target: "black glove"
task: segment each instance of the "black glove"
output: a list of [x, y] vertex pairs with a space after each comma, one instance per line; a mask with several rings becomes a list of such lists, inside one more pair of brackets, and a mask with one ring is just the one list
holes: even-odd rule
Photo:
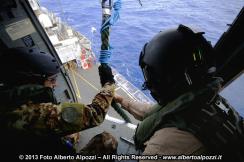
[[111, 83], [115, 83], [114, 76], [113, 76], [111, 68], [106, 64], [102, 64], [98, 67], [99, 71], [100, 81], [102, 86], [104, 86], [104, 84], [108, 82]]

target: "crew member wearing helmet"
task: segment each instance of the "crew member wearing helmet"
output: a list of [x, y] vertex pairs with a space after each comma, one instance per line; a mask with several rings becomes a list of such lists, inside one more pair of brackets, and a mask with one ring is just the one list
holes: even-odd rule
[[[179, 28], [157, 34], [152, 40], [145, 44], [140, 56], [139, 63], [145, 79], [144, 88], [149, 89], [152, 96], [157, 102], [155, 106], [147, 105], [125, 99], [120, 96], [115, 96], [115, 100], [120, 104], [137, 119], [142, 121], [137, 128], [134, 139], [136, 147], [143, 151], [143, 155], [198, 155], [202, 154], [211, 155], [219, 155], [211, 159], [230, 161], [244, 161], [244, 136], [243, 119], [239, 115], [227, 102], [224, 98], [218, 95], [221, 85], [222, 79], [215, 76], [216, 69], [215, 64], [214, 50], [209, 42], [203, 37], [203, 33], [198, 33], [183, 25], [179, 25]], [[177, 161], [192, 160], [202, 160], [201, 156], [189, 157], [177, 156]], [[161, 159], [168, 160], [161, 156]]]
[[[63, 143], [68, 141], [59, 140], [64, 136], [81, 131], [85, 129], [97, 126], [103, 122], [114, 95], [115, 83], [110, 67], [106, 65], [101, 65], [99, 68], [99, 73], [102, 86], [102, 90], [96, 95], [91, 104], [87, 105], [79, 103], [64, 103], [58, 104], [53, 93], [53, 89], [56, 84], [56, 77], [60, 71], [59, 66], [55, 59], [49, 54], [33, 48], [15, 48], [13, 49], [9, 49], [1, 53], [0, 58], [0, 70], [1, 74], [0, 79], [0, 96], [1, 100], [0, 105], [0, 110], [1, 140], [6, 140], [4, 147], [5, 151], [4, 152], [5, 155], [12, 154], [13, 156], [8, 156], [7, 158], [17, 158], [19, 154], [31, 155], [44, 154], [69, 154], [74, 152], [70, 143]], [[112, 139], [110, 147], [111, 145], [115, 151], [117, 145], [116, 140]], [[109, 136], [110, 139], [114, 137]]]

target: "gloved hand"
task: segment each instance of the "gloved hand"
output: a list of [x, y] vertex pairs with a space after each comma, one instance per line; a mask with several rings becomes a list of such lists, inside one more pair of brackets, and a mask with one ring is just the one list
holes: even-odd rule
[[99, 69], [99, 73], [101, 85], [103, 86], [106, 85], [104, 84], [108, 82], [111, 83], [115, 83], [114, 76], [113, 76], [111, 68], [106, 64], [101, 64], [98, 69]]

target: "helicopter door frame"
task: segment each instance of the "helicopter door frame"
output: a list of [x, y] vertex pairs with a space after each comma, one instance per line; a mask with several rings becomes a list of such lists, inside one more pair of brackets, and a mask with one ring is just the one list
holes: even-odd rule
[[36, 29], [36, 31], [40, 36], [43, 40], [43, 41], [48, 49], [50, 53], [57, 61], [60, 66], [61, 71], [62, 75], [68, 86], [72, 96], [71, 97], [67, 91], [64, 92], [68, 98], [72, 98], [74, 102], [76, 102], [78, 101], [76, 95], [75, 96], [75, 91], [72, 83], [70, 78], [65, 69], [62, 65], [61, 61], [56, 51], [49, 38], [44, 29], [40, 23], [33, 10], [28, 0], [19, 0], [20, 3], [31, 21]]
[[243, 38], [244, 32], [244, 6], [236, 17], [232, 24], [228, 25], [230, 26], [228, 30], [222, 34], [222, 35], [216, 44], [214, 48], [216, 50], [217, 70], [218, 68], [217, 75], [215, 76], [219, 76], [222, 77], [224, 81], [223, 85], [223, 89], [229, 85], [233, 81], [243, 74], [244, 70], [244, 36]]

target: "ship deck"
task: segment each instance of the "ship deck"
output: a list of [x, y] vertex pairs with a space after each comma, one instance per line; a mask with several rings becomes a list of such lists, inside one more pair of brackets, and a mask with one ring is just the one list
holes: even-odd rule
[[[103, 123], [100, 126], [86, 130], [80, 132], [80, 140], [78, 145], [78, 149], [80, 149], [86, 145], [90, 139], [96, 135], [105, 131], [109, 132], [117, 139], [118, 143], [118, 154], [137, 154], [133, 142], [133, 137], [135, 130], [136, 126], [139, 122], [133, 116], [126, 112], [130, 118], [132, 122], [131, 124], [126, 124], [124, 121], [116, 112], [111, 106]], [[75, 70], [68, 70], [68, 73], [74, 86], [75, 92], [79, 102], [86, 104], [89, 104], [97, 93], [98, 93], [101, 88], [97, 65], [93, 65], [92, 68], [86, 70], [79, 68]], [[116, 93], [126, 98], [130, 98], [135, 100], [134, 96], [119, 84], [116, 84]], [[119, 81], [117, 74], [115, 74], [115, 78]]]

